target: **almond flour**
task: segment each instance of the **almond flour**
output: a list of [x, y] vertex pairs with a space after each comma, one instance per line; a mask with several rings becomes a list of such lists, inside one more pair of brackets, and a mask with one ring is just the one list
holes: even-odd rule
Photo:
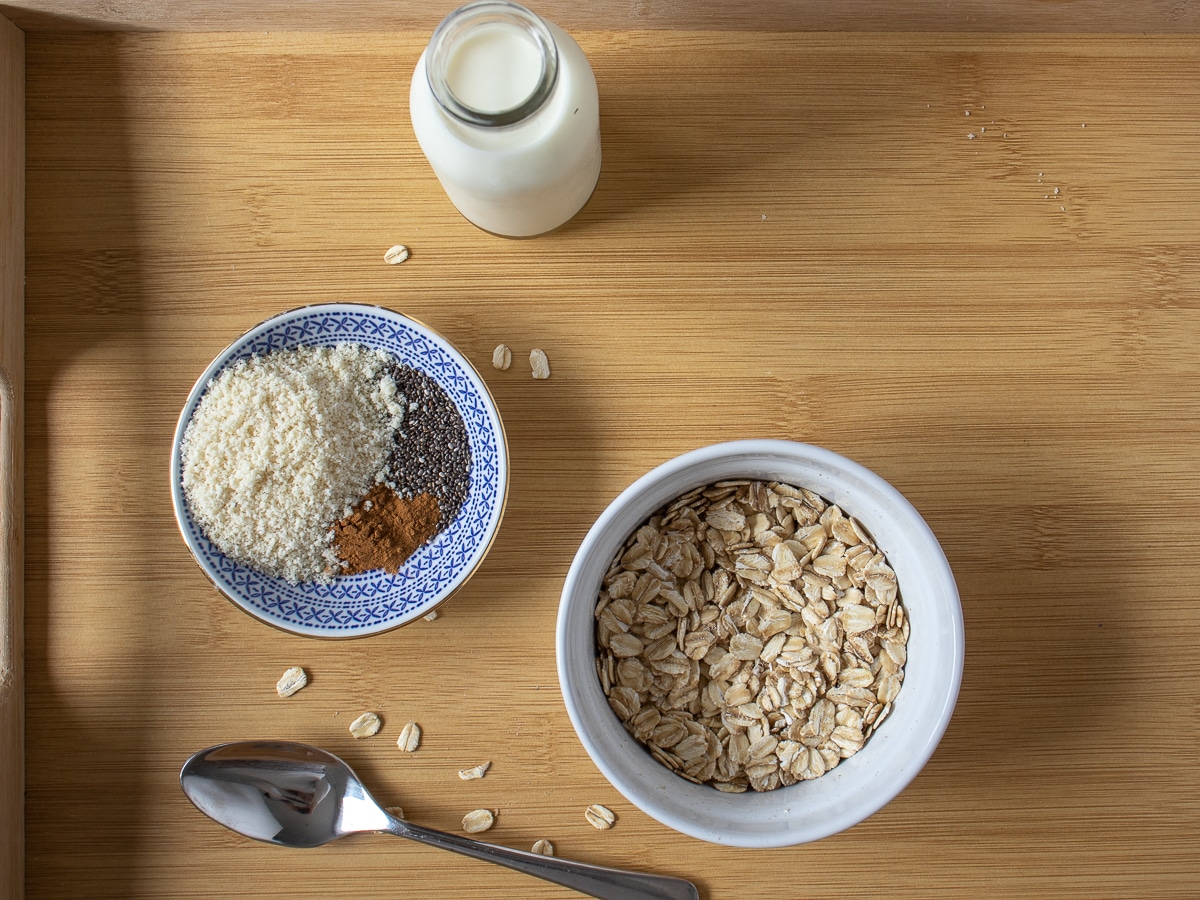
[[252, 357], [227, 368], [210, 382], [186, 430], [182, 448], [182, 483], [191, 512], [207, 537], [229, 558], [292, 583], [306, 581], [329, 582], [340, 567], [330, 528], [383, 477], [405, 409], [388, 368], [388, 354], [350, 343], [329, 347], [300, 347]]

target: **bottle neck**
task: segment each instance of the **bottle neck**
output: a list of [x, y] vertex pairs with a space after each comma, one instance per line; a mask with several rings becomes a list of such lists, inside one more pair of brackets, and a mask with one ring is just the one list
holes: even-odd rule
[[487, 128], [500, 128], [516, 124], [535, 114], [551, 96], [558, 78], [559, 61], [557, 47], [545, 22], [529, 10], [507, 0], [477, 0], [449, 14], [434, 31], [426, 53], [426, 75], [433, 96], [445, 113], [466, 124]]

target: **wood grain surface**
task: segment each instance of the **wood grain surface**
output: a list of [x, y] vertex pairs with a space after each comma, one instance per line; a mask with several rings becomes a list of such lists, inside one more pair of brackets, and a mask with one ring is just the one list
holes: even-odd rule
[[[598, 0], [582, 3], [565, 0], [530, 0], [529, 7], [569, 29], [687, 29], [737, 31], [769, 31], [1077, 33], [1200, 33], [1200, 4], [1194, 0], [1139, 0], [1135, 4], [1113, 0], [964, 0], [872, 0], [850, 3], [840, 0], [755, 0], [736, 4], [723, 0]], [[347, 31], [388, 32], [408, 29], [431, 30], [458, 2], [429, 3], [425, 0], [339, 0], [335, 2], [297, 2], [293, 0], [121, 0], [0, 0], [0, 11], [26, 30], [277, 31]]]
[[[179, 793], [177, 771], [189, 752], [223, 740], [265, 736], [314, 742], [346, 757], [382, 799], [422, 823], [451, 830], [476, 806], [501, 811], [489, 839], [521, 848], [547, 837], [564, 857], [692, 877], [707, 897], [1187, 897], [1200, 881], [1199, 704], [1200, 410], [1200, 46], [1195, 39], [589, 32], [578, 35], [600, 82], [605, 159], [597, 194], [569, 227], [540, 239], [510, 242], [476, 231], [451, 208], [413, 140], [406, 109], [409, 77], [426, 35], [28, 35], [27, 414], [28, 897], [307, 897], [418, 898], [567, 897], [565, 890], [394, 839], [361, 837], [304, 853], [251, 844], [203, 818]], [[604, 781], [573, 734], [556, 685], [553, 632], [559, 591], [575, 548], [594, 518], [619, 491], [655, 464], [702, 444], [761, 435], [825, 445], [874, 469], [907, 495], [940, 537], [962, 592], [968, 653], [958, 711], [931, 762], [903, 794], [862, 825], [814, 845], [763, 852], [710, 846], [669, 831], [630, 806]], [[447, 335], [484, 373], [507, 425], [513, 473], [506, 521], [486, 564], [436, 621], [349, 643], [312, 642], [263, 627], [214, 593], [176, 534], [167, 487], [172, 429], [193, 380], [230, 340], [269, 315], [298, 305], [335, 299], [378, 303], [418, 317]], [[275, 679], [294, 663], [311, 672], [311, 686], [286, 702], [274, 696]], [[366, 709], [385, 718], [380, 736], [355, 743], [346, 725]], [[610, 805], [618, 826], [600, 834], [582, 819], [588, 803]], [[417, 754], [399, 755], [394, 737], [412, 719], [426, 734]], [[534, 382], [522, 361], [534, 346], [549, 353], [552, 379]], [[413, 248], [405, 265], [385, 266], [381, 255], [396, 242]], [[489, 367], [497, 342], [514, 348], [512, 370]], [[489, 759], [487, 778], [463, 784], [456, 770]]]
[[24, 375], [25, 336], [24, 317], [24, 215], [25, 181], [24, 132], [24, 33], [0, 17], [0, 898], [19, 897], [24, 879], [24, 727], [23, 604]]

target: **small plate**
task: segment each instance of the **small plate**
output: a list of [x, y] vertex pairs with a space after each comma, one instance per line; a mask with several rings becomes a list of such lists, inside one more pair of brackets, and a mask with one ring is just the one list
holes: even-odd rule
[[[464, 584], [484, 559], [499, 528], [507, 498], [508, 460], [504, 428], [492, 397], [478, 372], [448, 341], [420, 323], [385, 308], [359, 304], [327, 304], [298, 308], [270, 318], [245, 334], [219, 354], [192, 388], [175, 430], [171, 462], [171, 486], [175, 516], [185, 542], [207, 577], [233, 602], [258, 619], [288, 632], [319, 638], [354, 638], [387, 631], [426, 615]], [[395, 576], [379, 571], [336, 578], [332, 584], [292, 584], [231, 561], [209, 542], [191, 516], [182, 487], [181, 439], [211, 380], [227, 367], [252, 355], [301, 346], [330, 346], [350, 342], [386, 351], [402, 364], [427, 373], [450, 397], [464, 420], [472, 457], [469, 494], [454, 522], [413, 554]]]

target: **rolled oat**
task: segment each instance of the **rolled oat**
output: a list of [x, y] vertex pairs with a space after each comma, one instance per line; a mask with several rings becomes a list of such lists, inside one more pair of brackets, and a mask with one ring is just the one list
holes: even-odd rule
[[479, 833], [488, 830], [493, 826], [495, 819], [494, 815], [490, 810], [484, 809], [476, 809], [466, 814], [462, 821], [463, 830], [469, 833]]
[[414, 722], [409, 722], [402, 729], [397, 741], [397, 745], [400, 750], [406, 752], [414, 752], [419, 746], [421, 738], [421, 728]]
[[360, 739], [370, 737], [378, 733], [382, 725], [382, 721], [380, 717], [373, 712], [365, 712], [356, 718], [349, 726], [349, 730], [352, 736], [356, 739]]
[[533, 349], [530, 355], [530, 362], [532, 370], [532, 377], [535, 379], [544, 380], [550, 378], [550, 367], [546, 353], [540, 349]]
[[894, 572], [862, 524], [809, 490], [777, 482], [734, 480], [695, 488], [658, 512], [634, 532], [611, 563], [596, 604], [597, 672], [610, 705], [630, 733], [660, 762], [684, 778], [728, 792], [767, 790], [820, 776], [860, 750], [888, 715], [903, 681], [909, 628]]
[[460, 779], [466, 781], [480, 779], [484, 777], [491, 764], [489, 760], [476, 766], [461, 770], [458, 773]]
[[276, 686], [278, 695], [284, 698], [289, 697], [306, 686], [308, 681], [306, 671], [297, 665], [287, 669], [278, 681]]
[[384, 257], [384, 261], [390, 265], [394, 265], [405, 262], [409, 257], [410, 252], [408, 247], [403, 245], [395, 245], [385, 252]]
[[604, 806], [597, 804], [592, 804], [584, 811], [585, 819], [594, 827], [599, 830], [607, 830], [613, 827], [616, 820], [616, 816], [611, 810]]

